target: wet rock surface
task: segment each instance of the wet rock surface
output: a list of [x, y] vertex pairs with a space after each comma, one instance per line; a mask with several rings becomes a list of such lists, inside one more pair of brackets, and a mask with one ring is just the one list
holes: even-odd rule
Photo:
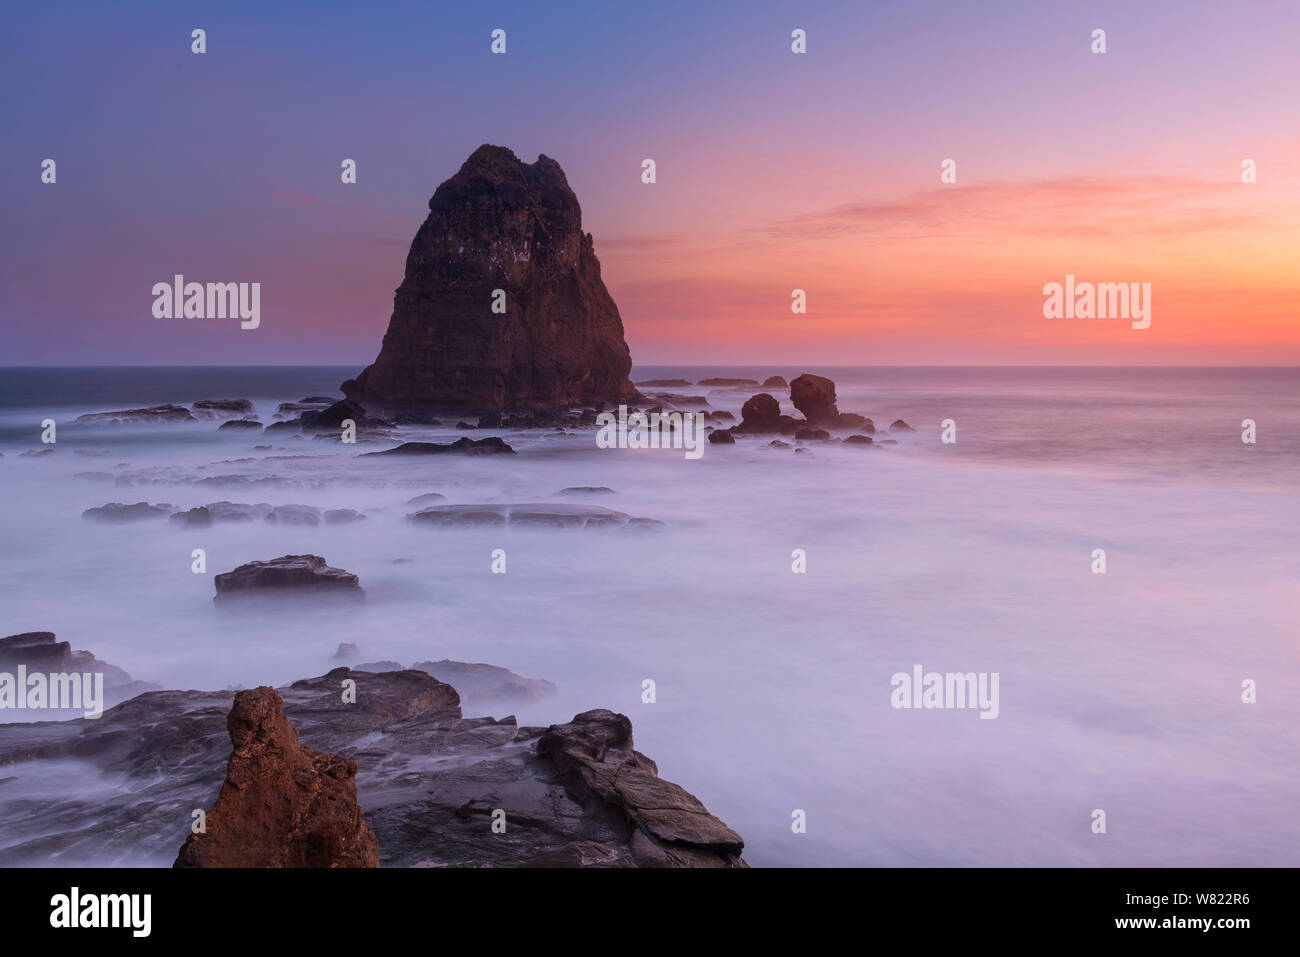
[[301, 746], [297, 730], [283, 714], [283, 701], [273, 688], [263, 687], [237, 693], [226, 722], [233, 749], [216, 803], [206, 815], [202, 832], [190, 834], [177, 855], [175, 867], [297, 867], [326, 868], [379, 866], [378, 840], [366, 823], [355, 793], [357, 766], [353, 760]]
[[[357, 799], [367, 823], [377, 836], [381, 866], [596, 866], [743, 867], [742, 841], [685, 790], [659, 778], [654, 763], [634, 750], [628, 718], [608, 711], [591, 711], [549, 728], [519, 728], [513, 717], [463, 719], [456, 689], [422, 672], [410, 670], [375, 674], [340, 668], [276, 690], [303, 746], [355, 762]], [[169, 863], [189, 833], [192, 809], [213, 807], [226, 775], [232, 745], [228, 723], [234, 692], [160, 691], [137, 696], [97, 719], [47, 723], [25, 730], [23, 725], [0, 725], [0, 775], [19, 779], [0, 786], [0, 864], [9, 866], [61, 860], [105, 865]], [[51, 778], [44, 793], [38, 784], [22, 785], [25, 761], [51, 767], [70, 763], [121, 785], [103, 788], [92, 801], [68, 797]], [[339, 693], [344, 679], [357, 681], [356, 703], [344, 704]], [[506, 833], [492, 833], [492, 811], [505, 811]], [[6, 788], [26, 787], [19, 797], [6, 797]]]
[[442, 527], [469, 526], [496, 526], [578, 528], [659, 528], [663, 523], [653, 519], [633, 517], [623, 512], [598, 506], [565, 505], [553, 503], [526, 503], [520, 504], [446, 505], [432, 506], [407, 516], [412, 522]]
[[463, 438], [445, 444], [426, 442], [406, 442], [393, 448], [364, 454], [362, 456], [455, 454], [474, 455], [497, 454], [515, 454], [514, 449], [497, 436], [478, 440]]
[[309, 596], [324, 595], [360, 599], [364, 593], [355, 574], [328, 565], [323, 557], [312, 555], [289, 555], [267, 561], [256, 561], [244, 564], [229, 572], [216, 575], [214, 579], [217, 593], [213, 602], [219, 602], [259, 596], [298, 595]]

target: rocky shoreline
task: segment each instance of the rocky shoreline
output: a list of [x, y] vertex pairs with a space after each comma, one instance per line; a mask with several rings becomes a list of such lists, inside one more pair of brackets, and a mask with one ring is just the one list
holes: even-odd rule
[[[682, 787], [659, 778], [655, 763], [634, 749], [630, 720], [609, 710], [592, 710], [550, 727], [520, 727], [513, 716], [464, 718], [457, 689], [420, 670], [366, 671], [341, 667], [283, 688], [246, 691], [148, 691], [92, 719], [0, 725], [0, 865], [27, 866], [58, 860], [103, 865], [161, 865], [175, 855], [177, 866], [744, 867], [743, 841]], [[18, 779], [4, 770], [21, 762], [28, 773], [71, 762], [118, 784], [91, 800], [25, 790], [18, 801], [5, 795]], [[484, 667], [437, 661], [433, 666], [482, 678]], [[205, 831], [192, 830], [201, 817]]]

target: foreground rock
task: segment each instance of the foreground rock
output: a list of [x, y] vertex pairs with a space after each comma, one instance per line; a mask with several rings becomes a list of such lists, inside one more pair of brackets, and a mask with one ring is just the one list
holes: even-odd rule
[[359, 599], [365, 597], [357, 575], [328, 565], [323, 557], [312, 555], [290, 555], [267, 561], [255, 561], [242, 565], [230, 572], [218, 574], [214, 577], [216, 590], [215, 602], [259, 596], [293, 595], [312, 596], [322, 595]]
[[[455, 175], [440, 185], [429, 202], [430, 213], [413, 240], [384, 342], [375, 363], [341, 387], [345, 395], [371, 411], [399, 418], [441, 407], [481, 411], [537, 406], [552, 407], [631, 400], [638, 396], [629, 379], [631, 360], [618, 310], [603, 283], [591, 235], [582, 231], [581, 208], [558, 163], [543, 155], [533, 164], [524, 164], [507, 148], [485, 145], [476, 150]], [[496, 289], [505, 291], [504, 312], [493, 312]]]
[[490, 454], [515, 454], [514, 449], [497, 436], [478, 440], [464, 438], [445, 444], [422, 442], [407, 442], [393, 448], [375, 452], [362, 453], [362, 457], [384, 455], [416, 455], [449, 454], [479, 455]]
[[630, 840], [633, 859], [640, 866], [687, 867], [736, 866], [743, 848], [742, 838], [709, 813], [699, 801], [676, 784], [659, 779], [656, 764], [634, 749], [630, 719], [603, 709], [578, 714], [570, 724], [551, 726], [538, 740], [537, 753], [551, 758], [572, 793], [599, 800], [620, 810], [634, 829]]
[[82, 519], [106, 523], [122, 523], [167, 517], [174, 511], [173, 506], [167, 503], [152, 505], [146, 502], [127, 504], [116, 502], [83, 510]]
[[566, 505], [550, 503], [526, 504], [443, 505], [430, 507], [406, 516], [413, 522], [443, 527], [462, 526], [496, 526], [578, 528], [656, 528], [664, 525], [660, 521], [647, 518], [635, 518], [623, 512], [599, 506]]
[[301, 746], [297, 731], [282, 712], [283, 701], [272, 688], [264, 687], [237, 693], [226, 723], [233, 749], [224, 781], [214, 807], [206, 815], [204, 833], [191, 833], [176, 858], [175, 867], [278, 867], [301, 868], [379, 867], [378, 839], [365, 821], [357, 799], [355, 779], [358, 765], [352, 760]]
[[195, 417], [186, 407], [173, 404], [168, 404], [147, 408], [83, 414], [76, 419], [77, 423], [98, 424], [132, 424], [152, 422], [175, 422], [196, 421]]
[[[588, 712], [551, 729], [518, 727], [513, 717], [463, 719], [456, 690], [417, 670], [370, 674], [342, 668], [277, 690], [304, 746], [356, 761], [357, 800], [378, 840], [382, 866], [633, 866], [744, 867], [740, 840], [684, 789], [658, 778], [652, 761], [634, 751], [628, 719], [607, 711]], [[227, 722], [233, 692], [167, 691], [142, 695], [93, 720], [51, 722], [38, 726], [0, 725], [0, 779], [11, 772], [24, 782], [21, 799], [7, 799], [0, 785], [0, 866], [44, 864], [57, 857], [64, 865], [153, 866], [170, 863], [191, 825], [190, 809], [212, 806], [231, 751]], [[122, 786], [66, 791], [65, 779], [43, 772], [77, 761], [86, 772], [122, 782]], [[356, 704], [342, 704], [339, 687], [345, 678], [357, 681]], [[492, 833], [492, 810], [506, 813], [506, 833]]]

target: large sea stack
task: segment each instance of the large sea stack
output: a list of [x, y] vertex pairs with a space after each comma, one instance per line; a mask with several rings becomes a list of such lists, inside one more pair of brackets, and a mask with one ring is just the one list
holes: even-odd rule
[[[618, 310], [603, 282], [591, 235], [582, 231], [580, 206], [558, 162], [542, 154], [533, 165], [522, 162], [511, 150], [486, 144], [475, 151], [455, 175], [440, 185], [429, 202], [430, 213], [410, 245], [404, 279], [395, 296], [394, 311], [378, 357], [356, 380], [343, 383], [343, 393], [372, 413], [401, 417], [433, 410], [461, 409], [472, 412], [615, 403], [638, 396], [629, 378], [631, 359]], [[505, 292], [505, 313], [493, 311], [498, 289]]]

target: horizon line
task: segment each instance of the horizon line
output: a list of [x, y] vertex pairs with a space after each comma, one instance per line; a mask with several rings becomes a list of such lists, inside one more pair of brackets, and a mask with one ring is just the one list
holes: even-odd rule
[[[1104, 368], [1111, 369], [1300, 369], [1300, 364], [1268, 365], [1242, 364], [1215, 364], [1211, 365], [1183, 363], [1148, 364], [1088, 363], [937, 363], [933, 364], [911, 363], [876, 364], [803, 362], [797, 363], [750, 363], [731, 365], [716, 363], [680, 363], [650, 362], [642, 364], [641, 368], [654, 367], [692, 369], [736, 369], [788, 367], [794, 365], [826, 369], [899, 368], [933, 369], [1000, 368], [1032, 369], [1049, 368], [1072, 369]], [[325, 362], [317, 363], [204, 364], [190, 363], [108, 364], [96, 363], [0, 365], [0, 371], [35, 369], [234, 369], [346, 368], [356, 365], [363, 368], [373, 364], [372, 360], [364, 363]]]

